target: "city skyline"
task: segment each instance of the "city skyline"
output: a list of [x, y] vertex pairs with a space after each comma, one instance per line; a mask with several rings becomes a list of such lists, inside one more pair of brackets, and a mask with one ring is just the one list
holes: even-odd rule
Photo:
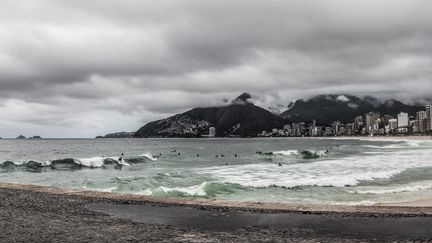
[[17, 1], [5, 0], [0, 9], [0, 112], [0, 136], [11, 137], [21, 133], [49, 137], [90, 137], [111, 132], [133, 130], [148, 122], [182, 112], [192, 107], [221, 105], [240, 92], [249, 92], [255, 95], [257, 105], [265, 108], [284, 109], [290, 102], [302, 98], [306, 99], [321, 94], [334, 94], [373, 95], [384, 99], [394, 98], [408, 102], [431, 103], [432, 28], [431, 2], [424, 0], [404, 1], [400, 0], [368, 1], [333, 0], [324, 1], [267, 1], [205, 2], [196, 0], [155, 2], [130, 0], [124, 1], [99, 0], [70, 2], [49, 0], [33, 1]]

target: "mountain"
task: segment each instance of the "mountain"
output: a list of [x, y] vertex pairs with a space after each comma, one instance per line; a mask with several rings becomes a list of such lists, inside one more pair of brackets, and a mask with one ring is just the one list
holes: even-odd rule
[[207, 134], [210, 127], [216, 127], [216, 136], [222, 137], [227, 136], [239, 136], [243, 137], [254, 136], [264, 130], [268, 131], [274, 128], [281, 128], [287, 123], [284, 119], [264, 109], [254, 105], [252, 101], [252, 97], [247, 93], [243, 93], [228, 105], [219, 107], [195, 108], [184, 113], [175, 115], [171, 117], [149, 123], [142, 127], [135, 133], [135, 137], [198, 137], [204, 134]]
[[418, 105], [408, 105], [394, 99], [381, 102], [376, 98], [369, 96], [363, 98], [359, 98], [355, 96], [345, 95], [341, 95], [320, 95], [312, 98], [306, 101], [302, 100], [298, 100], [293, 104], [291, 104], [289, 109], [280, 115], [283, 118], [295, 122], [308, 121], [316, 120], [319, 124], [324, 125], [330, 124], [334, 121], [340, 121], [344, 123], [353, 122], [354, 117], [363, 115], [371, 111], [380, 112], [382, 115], [387, 114], [396, 117], [399, 112], [406, 112], [413, 116], [416, 112], [425, 108]]
[[425, 106], [417, 105], [419, 104], [413, 105], [408, 105], [396, 100], [392, 99], [386, 101], [375, 109], [377, 111], [381, 113], [382, 114], [389, 114], [395, 117], [396, 117], [398, 113], [403, 112], [405, 112], [412, 116], [415, 116], [417, 112], [421, 110], [425, 110]]

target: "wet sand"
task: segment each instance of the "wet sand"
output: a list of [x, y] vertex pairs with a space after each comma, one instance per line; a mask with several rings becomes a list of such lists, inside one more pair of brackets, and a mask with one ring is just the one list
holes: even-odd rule
[[343, 206], [281, 204], [230, 202], [214, 200], [161, 198], [154, 197], [61, 189], [52, 187], [43, 187], [0, 183], [0, 242], [162, 242], [327, 242], [342, 242], [432, 240], [432, 207], [422, 202], [421, 206], [409, 205]]

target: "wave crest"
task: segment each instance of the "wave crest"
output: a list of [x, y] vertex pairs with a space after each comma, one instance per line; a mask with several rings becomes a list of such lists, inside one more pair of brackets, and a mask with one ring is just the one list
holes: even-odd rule
[[284, 151], [276, 151], [267, 153], [263, 153], [263, 155], [268, 156], [272, 156], [274, 155], [279, 156], [283, 156], [290, 157], [292, 156], [299, 157], [302, 159], [317, 159], [326, 156], [328, 153], [328, 151], [320, 150], [317, 151], [313, 150], [301, 150], [303, 151], [295, 150], [288, 150]]
[[114, 166], [115, 168], [119, 168], [133, 164], [146, 163], [152, 161], [156, 161], [156, 158], [148, 154], [138, 156], [124, 157], [115, 156], [113, 157], [100, 157], [82, 158], [68, 158], [52, 160], [42, 161], [31, 160], [27, 161], [5, 161], [0, 163], [0, 169], [7, 169], [24, 168], [29, 171], [36, 172], [40, 171], [45, 168], [47, 168], [55, 170], [68, 169], [95, 168], [102, 168], [108, 166]]
[[239, 190], [246, 190], [242, 186], [234, 184], [229, 183], [225, 183], [211, 182], [206, 181], [196, 185], [190, 186], [182, 186], [184, 187], [178, 186], [172, 187], [166, 186], [162, 186], [152, 189], [148, 188], [144, 190], [135, 194], [145, 195], [164, 196], [191, 197], [214, 197], [221, 194], [229, 194], [234, 193]]

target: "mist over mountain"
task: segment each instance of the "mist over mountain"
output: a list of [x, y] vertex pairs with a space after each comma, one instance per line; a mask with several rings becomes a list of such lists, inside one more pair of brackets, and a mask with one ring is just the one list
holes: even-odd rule
[[356, 116], [363, 116], [367, 113], [372, 111], [379, 112], [383, 115], [387, 114], [396, 117], [399, 112], [406, 112], [410, 115], [414, 116], [417, 111], [425, 109], [423, 105], [409, 105], [394, 99], [383, 101], [371, 96], [367, 96], [362, 98], [350, 95], [339, 94], [329, 95], [319, 95], [308, 100], [298, 100], [288, 105], [288, 110], [277, 116], [274, 110], [267, 110], [255, 105], [251, 96], [247, 93], [245, 93], [232, 100], [227, 106], [195, 108], [180, 114], [175, 115], [168, 118], [148, 123], [142, 127], [135, 133], [135, 137], [198, 137], [202, 135], [207, 134], [210, 127], [216, 127], [216, 135], [221, 137], [230, 136], [253, 137], [264, 130], [270, 131], [274, 128], [281, 129], [284, 125], [296, 122], [309, 122], [316, 120], [319, 125], [328, 125], [335, 121], [340, 121], [344, 123], [351, 123]]
[[219, 107], [195, 108], [183, 113], [171, 117], [146, 124], [135, 133], [135, 137], [196, 137], [208, 133], [209, 127], [216, 127], [216, 136], [240, 136], [245, 137], [250, 136], [254, 136], [263, 130], [270, 130], [274, 128], [282, 128], [286, 121], [282, 118], [264, 109], [253, 104], [251, 100], [252, 97], [247, 93], [243, 93], [228, 105]]
[[340, 121], [345, 123], [352, 122], [354, 117], [363, 115], [371, 111], [380, 112], [382, 115], [387, 114], [396, 117], [399, 112], [406, 112], [410, 115], [414, 116], [417, 111], [424, 109], [424, 106], [420, 105], [408, 105], [394, 99], [387, 100], [383, 102], [375, 97], [369, 96], [362, 98], [349, 95], [340, 94], [336, 95], [320, 95], [312, 98], [306, 101], [302, 100], [298, 100], [293, 104], [291, 104], [289, 109], [281, 114], [280, 116], [285, 119], [294, 122], [299, 122], [304, 121], [308, 122], [315, 120], [320, 124], [326, 125], [334, 121]]

